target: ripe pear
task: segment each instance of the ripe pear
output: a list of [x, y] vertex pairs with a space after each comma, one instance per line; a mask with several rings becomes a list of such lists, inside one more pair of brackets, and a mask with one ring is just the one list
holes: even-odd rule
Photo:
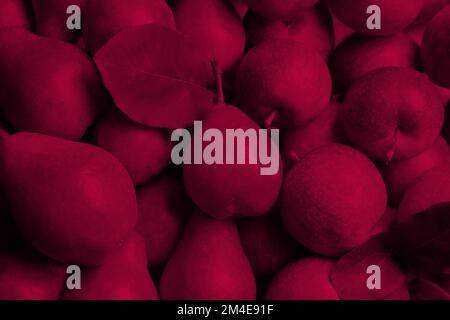
[[194, 41], [197, 46], [203, 50], [208, 56], [210, 60], [215, 61], [222, 67], [225, 72], [229, 71], [235, 67], [244, 53], [245, 47], [245, 31], [242, 21], [231, 5], [223, 0], [178, 0], [174, 6], [174, 15], [178, 31], [184, 34]]
[[345, 96], [344, 102], [340, 110], [341, 117], [347, 136], [352, 144], [361, 150], [372, 159], [380, 161], [404, 160], [416, 156], [430, 148], [438, 137], [443, 126], [444, 118], [444, 104], [439, 92], [430, 80], [424, 74], [408, 68], [400, 67], [387, 67], [374, 70], [359, 78], [351, 85]]
[[21, 248], [13, 252], [7, 252], [0, 254], [0, 300], [59, 300], [63, 294], [66, 274], [64, 266], [43, 256], [29, 248]]
[[249, 263], [240, 244], [237, 228], [232, 220], [219, 220], [213, 219], [198, 211], [194, 213], [189, 222], [182, 238], [174, 254], [166, 266], [160, 282], [160, 299], [169, 300], [251, 300], [256, 299], [256, 286], [254, 277]]
[[336, 143], [346, 144], [347, 140], [345, 136], [345, 132], [339, 115], [340, 104], [334, 101], [330, 101], [329, 106], [313, 121], [306, 126], [299, 126], [287, 131], [282, 137], [282, 150], [283, 164], [286, 172], [293, 167], [299, 160], [315, 149], [329, 144]]
[[142, 235], [145, 241], [147, 252], [148, 263], [152, 271], [154, 270], [159, 271], [163, 268], [175, 250], [180, 239], [187, 219], [192, 212], [194, 208], [193, 204], [183, 186], [182, 181], [178, 181], [172, 174], [166, 173], [147, 184], [137, 188], [138, 210], [139, 215], [137, 229]]
[[278, 212], [270, 212], [270, 213], [260, 217], [253, 218], [239, 219], [237, 223], [242, 246], [255, 274], [261, 277], [266, 277], [271, 276], [298, 255], [302, 251], [298, 245], [285, 229]]
[[394, 161], [382, 164], [379, 167], [384, 179], [388, 194], [388, 201], [394, 205], [399, 205], [404, 194], [415, 182], [420, 177], [433, 168], [442, 165], [444, 165], [450, 161], [450, 149], [444, 138], [438, 137], [433, 146], [417, 156], [404, 160]]
[[0, 78], [0, 100], [3, 114], [10, 124], [18, 131], [28, 131], [46, 134], [72, 140], [79, 140], [107, 101], [106, 91], [103, 86], [95, 65], [86, 53], [77, 47], [58, 40], [37, 36], [22, 28], [0, 29]]
[[37, 34], [47, 37], [69, 42], [76, 43], [81, 35], [81, 29], [76, 29], [72, 30], [67, 27], [67, 21], [71, 15], [66, 12], [70, 6], [75, 5], [80, 8], [80, 15], [85, 8], [86, 0], [30, 0], [33, 7], [36, 20], [36, 30]]
[[336, 262], [335, 260], [316, 256], [303, 258], [286, 266], [274, 276], [267, 290], [265, 297], [266, 300], [340, 300], [330, 280], [330, 273], [333, 266]]
[[[228, 218], [235, 215], [246, 216], [257, 216], [268, 212], [274, 204], [280, 191], [282, 179], [282, 166], [277, 146], [273, 142], [271, 153], [276, 152], [279, 164], [277, 173], [273, 175], [262, 175], [260, 169], [264, 167], [259, 163], [250, 164], [248, 160], [252, 151], [247, 144], [243, 151], [235, 146], [234, 163], [215, 164], [184, 164], [184, 179], [187, 190], [194, 202], [206, 213], [216, 218]], [[226, 140], [225, 134], [228, 129], [241, 129], [245, 131], [249, 129], [261, 129], [246, 114], [236, 107], [223, 104], [215, 106], [203, 121], [203, 130], [216, 129], [223, 133], [224, 141]], [[237, 164], [238, 154], [244, 154], [247, 160], [246, 164]], [[222, 151], [225, 160], [228, 149], [224, 144]], [[208, 145], [205, 141], [204, 147]]]
[[65, 263], [73, 263], [81, 265], [97, 265], [130, 234], [137, 221], [137, 207], [135, 191], [131, 179], [123, 166], [108, 153], [94, 146], [33, 133], [20, 133], [10, 136], [2, 133], [0, 140], [0, 151], [3, 155], [0, 164], [1, 179], [11, 208], [11, 213], [23, 234], [32, 245], [48, 256]]
[[142, 185], [158, 175], [168, 166], [170, 162], [171, 144], [169, 135], [162, 130], [154, 128], [146, 127], [131, 120], [125, 115], [117, 110], [112, 109], [106, 112], [96, 124], [93, 131], [93, 140], [95, 144], [111, 153], [122, 163], [129, 173], [135, 185]]
[[381, 37], [369, 37], [355, 33], [339, 45], [334, 52], [330, 65], [334, 80], [334, 90], [337, 92], [345, 92], [353, 82], [371, 71], [385, 67], [393, 66], [409, 68], [418, 70], [420, 65], [420, 50], [418, 45], [407, 35], [403, 33], [399, 33], [391, 36]]
[[247, 113], [258, 123], [282, 128], [299, 126], [303, 126], [313, 120], [327, 107], [331, 94], [331, 77], [328, 69], [322, 57], [313, 49], [302, 43], [296, 41], [283, 39], [272, 39], [262, 43], [250, 50], [242, 60], [237, 70], [235, 86], [237, 99], [243, 110]]
[[[418, 16], [423, 6], [423, 0], [379, 0], [375, 1], [365, 0], [330, 0], [330, 6], [335, 16], [353, 30], [359, 33], [371, 36], [382, 36], [394, 34], [404, 29], [413, 22]], [[380, 28], [369, 28], [367, 23], [372, 21], [368, 17], [375, 17], [372, 10], [367, 13], [371, 5], [375, 5], [379, 8], [381, 19], [381, 24]]]
[[247, 47], [253, 47], [258, 44], [271, 39], [288, 39], [297, 41], [316, 50], [323, 59], [327, 61], [331, 54], [334, 47], [334, 37], [332, 19], [329, 11], [323, 2], [312, 8], [304, 11], [294, 20], [287, 21], [283, 20], [273, 20], [262, 17], [250, 10], [246, 15], [244, 21], [246, 30], [247, 42]]
[[363, 243], [370, 237], [372, 229], [382, 216], [385, 210], [387, 202], [386, 190], [382, 177], [373, 163], [364, 155], [358, 151], [347, 146], [336, 144], [330, 144], [311, 151], [296, 164], [287, 174], [284, 179], [281, 200], [281, 215], [287, 229], [298, 242], [307, 248], [320, 254], [328, 256], [339, 256]]
[[[210, 138], [216, 144], [208, 143], [202, 136], [201, 148], [202, 158], [206, 153], [206, 149], [215, 149], [208, 154], [211, 158], [208, 164], [204, 159], [201, 164], [195, 162], [196, 144], [191, 142], [191, 152], [194, 156], [190, 163], [185, 163], [183, 169], [185, 186], [190, 196], [202, 211], [217, 219], [229, 218], [235, 215], [246, 216], [257, 216], [268, 212], [272, 207], [277, 199], [282, 184], [282, 165], [278, 143], [269, 131], [265, 136], [260, 134], [260, 127], [242, 111], [236, 107], [224, 104], [224, 98], [221, 67], [213, 63], [215, 68], [217, 95], [217, 103], [203, 120], [202, 125], [203, 134], [211, 129], [221, 134], [222, 142], [215, 141], [218, 137]], [[269, 164], [263, 165], [261, 160], [261, 145], [266, 145], [266, 154], [270, 160]], [[236, 134], [240, 129], [245, 135], [243, 145], [240, 145]], [[256, 142], [246, 136], [252, 136], [252, 129], [256, 136]], [[234, 138], [227, 137], [230, 130], [234, 130]], [[234, 140], [234, 146], [228, 145], [230, 140]], [[257, 159], [252, 163], [250, 159]]]
[[135, 232], [124, 244], [110, 255], [101, 266], [82, 270], [82, 279], [81, 290], [66, 290], [64, 296], [64, 300], [157, 300], [158, 296], [157, 291], [148, 271], [147, 266], [147, 259], [145, 253], [145, 246], [144, 241], [140, 235]]
[[445, 88], [450, 89], [450, 64], [449, 60], [450, 42], [450, 5], [447, 5], [428, 23], [423, 38], [421, 55], [425, 71], [435, 83]]
[[0, 3], [0, 11], [2, 15], [0, 22], [0, 28], [9, 27], [22, 27], [30, 30], [32, 26], [33, 22], [33, 17], [31, 5], [30, 5], [28, 0], [2, 0]]

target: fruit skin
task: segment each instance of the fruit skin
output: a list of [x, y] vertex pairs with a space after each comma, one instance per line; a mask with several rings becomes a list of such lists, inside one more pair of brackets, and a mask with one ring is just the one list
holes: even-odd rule
[[375, 225], [371, 232], [371, 236], [374, 236], [380, 233], [387, 232], [389, 231], [396, 221], [397, 211], [396, 209], [388, 206], [385, 211], [384, 213], [379, 220]]
[[260, 16], [253, 11], [249, 11], [245, 17], [244, 23], [246, 28], [247, 42], [247, 46], [253, 47], [265, 41], [272, 39], [285, 39], [297, 41], [315, 49], [325, 61], [327, 61], [334, 47], [334, 37], [331, 16], [328, 10], [321, 5], [316, 7], [303, 11], [297, 19], [291, 21], [271, 20]]
[[425, 31], [426, 27], [425, 23], [420, 25], [412, 25], [405, 29], [404, 32], [408, 34], [409, 37], [415, 41], [417, 45], [421, 46], [422, 45], [423, 35]]
[[450, 89], [450, 61], [449, 57], [450, 43], [450, 5], [448, 5], [437, 14], [428, 24], [423, 37], [422, 46], [422, 59], [425, 71], [435, 83], [443, 87]]
[[339, 115], [340, 104], [338, 102], [330, 101], [329, 105], [325, 109], [316, 119], [306, 126], [302, 126], [294, 128], [286, 132], [282, 137], [282, 155], [284, 167], [286, 171], [293, 167], [297, 162], [311, 151], [322, 146], [334, 143], [340, 143], [345, 144], [347, 140]]
[[323, 255], [332, 256], [339, 256], [351, 249], [361, 244], [369, 238], [372, 229], [382, 216], [386, 207], [386, 190], [381, 176], [375, 166], [363, 154], [356, 150], [344, 145], [333, 144], [319, 148], [311, 152], [297, 163], [286, 175], [284, 180], [281, 198], [281, 213], [285, 226], [294, 238], [305, 247]]
[[66, 24], [69, 14], [66, 14], [67, 8], [71, 5], [76, 5], [80, 7], [83, 21], [84, 16], [83, 15], [86, 3], [92, 0], [31, 0], [31, 2], [36, 20], [36, 31], [39, 35], [68, 42], [75, 43], [79, 40], [81, 34], [81, 30], [71, 30], [67, 28]]
[[430, 170], [416, 180], [413, 185], [409, 187], [401, 201], [397, 218], [397, 222], [400, 223], [404, 221], [408, 218], [438, 203], [450, 201], [450, 162], [434, 168]]
[[440, 10], [448, 4], [450, 4], [447, 0], [424, 0], [423, 6], [421, 11], [419, 15], [415, 21], [414, 21], [413, 25], [427, 24]]
[[5, 117], [16, 130], [36, 132], [50, 135], [71, 140], [79, 140], [92, 123], [107, 101], [107, 96], [94, 62], [80, 49], [72, 45], [53, 39], [37, 36], [22, 28], [2, 29], [0, 33], [0, 45], [2, 49], [0, 53], [0, 72], [5, 80], [0, 83], [0, 99], [2, 103], [2, 111]]
[[445, 105], [447, 106], [450, 102], [450, 89], [444, 88], [437, 85], [436, 86], [442, 97]]
[[262, 43], [249, 51], [241, 62], [237, 72], [235, 85], [236, 95], [241, 107], [258, 123], [264, 124], [275, 111], [276, 116], [271, 125], [275, 127], [290, 127], [304, 125], [318, 116], [327, 105], [331, 94], [331, 78], [327, 67], [322, 58], [314, 50], [295, 41], [274, 39]]
[[256, 285], [253, 273], [239, 241], [239, 236], [235, 223], [231, 220], [216, 220], [200, 212], [195, 212], [190, 219], [180, 243], [165, 268], [160, 283], [160, 297], [164, 300], [254, 300], [256, 296]]
[[180, 239], [187, 219], [192, 212], [194, 207], [182, 184], [172, 174], [166, 173], [148, 184], [137, 188], [137, 194], [139, 218], [136, 228], [144, 238], [146, 246], [148, 263], [152, 271], [154, 270], [158, 271], [163, 268], [175, 250]]
[[264, 277], [271, 276], [291, 260], [300, 252], [299, 247], [289, 234], [283, 225], [278, 212], [272, 212], [261, 217], [241, 219], [237, 221], [240, 238], [242, 246], [247, 257], [256, 276]]
[[81, 290], [66, 290], [64, 296], [64, 300], [158, 300], [158, 293], [147, 269], [147, 259], [145, 253], [145, 246], [144, 241], [138, 233], [133, 233], [127, 241], [120, 247], [110, 254], [101, 266], [82, 270], [82, 279]]
[[439, 137], [431, 148], [413, 158], [399, 161], [393, 161], [380, 166], [380, 170], [383, 176], [388, 193], [389, 203], [395, 205], [399, 204], [406, 190], [413, 184], [416, 179], [431, 169], [437, 166], [448, 163], [450, 160], [450, 149], [446, 141], [441, 137]]
[[390, 36], [372, 38], [361, 35], [355, 33], [344, 41], [334, 52], [331, 62], [331, 68], [333, 76], [334, 84], [338, 90], [345, 90], [357, 79], [373, 70], [385, 67], [392, 66], [402, 67], [414, 69], [419, 69], [420, 63], [420, 50], [418, 45], [408, 36], [401, 33]]
[[[343, 23], [331, 12], [332, 19], [333, 23], [334, 39], [335, 48], [339, 46], [345, 39], [354, 33], [354, 31], [346, 25]], [[329, 1], [327, 1], [328, 3], [329, 5]]]
[[161, 130], [148, 127], [141, 125], [131, 120], [123, 114], [116, 110], [112, 109], [104, 114], [96, 124], [94, 130], [93, 142], [103, 149], [108, 151], [112, 154], [124, 165], [131, 177], [135, 185], [140, 185], [146, 183], [159, 174], [169, 165], [172, 145], [168, 134]]
[[[279, 159], [279, 171], [274, 175], [261, 175], [262, 164], [248, 164], [249, 147], [245, 151], [247, 164], [237, 164], [237, 152], [235, 152], [234, 164], [184, 164], [183, 169], [185, 186], [189, 194], [198, 207], [204, 212], [218, 219], [230, 218], [235, 215], [246, 216], [257, 216], [268, 212], [272, 207], [277, 199], [282, 184], [282, 166], [281, 159]], [[241, 129], [245, 131], [249, 129], [261, 129], [249, 117], [236, 107], [220, 104], [213, 107], [212, 111], [203, 119], [203, 131], [213, 128], [218, 130], [226, 137], [226, 129]], [[223, 154], [226, 158], [226, 148], [224, 144]]]
[[0, 3], [0, 12], [2, 12], [2, 18], [0, 21], [0, 28], [9, 27], [22, 27], [26, 29], [30, 30], [34, 22], [31, 6], [28, 4], [28, 0], [2, 0]]
[[190, 38], [198, 48], [205, 52], [209, 59], [216, 62], [225, 72], [232, 70], [236, 67], [244, 53], [245, 47], [245, 31], [241, 19], [229, 4], [224, 0], [178, 0], [175, 4], [173, 10], [178, 31]]
[[334, 260], [328, 259], [321, 257], [308, 257], [299, 260], [288, 265], [279, 271], [272, 280], [267, 290], [265, 297], [266, 300], [340, 300], [331, 283], [329, 278], [331, 269], [335, 262]]
[[129, 0], [125, 2], [121, 0], [88, 0], [86, 4], [85, 14], [83, 22], [83, 37], [89, 51], [94, 54], [110, 39], [116, 34], [124, 29], [139, 25], [150, 24], [157, 24], [175, 30], [176, 27], [172, 11], [164, 0]]
[[4, 252], [0, 254], [0, 300], [59, 300], [63, 294], [65, 282], [66, 271], [63, 265], [57, 263], [41, 255], [28, 247], [24, 247], [10, 252]]
[[248, 11], [248, 6], [242, 1], [244, 0], [227, 0], [231, 5], [241, 19], [244, 19], [245, 16]]
[[[355, 31], [364, 34], [377, 36], [393, 34], [402, 30], [412, 23], [418, 16], [422, 8], [423, 0], [399, 0], [395, 1], [387, 0], [330, 0], [330, 7], [337, 18]], [[367, 13], [367, 8], [372, 5], [378, 5], [381, 10], [381, 29], [377, 29], [371, 30], [367, 28], [367, 19], [372, 15]]]
[[442, 98], [437, 90], [425, 75], [407, 68], [393, 67], [387, 67], [370, 72], [353, 83], [345, 97], [341, 113], [342, 120], [348, 137], [351, 142], [370, 157], [379, 161], [401, 160], [416, 156], [430, 147], [438, 137], [443, 124], [444, 111]]
[[0, 139], [1, 150], [4, 155], [1, 164], [1, 181], [7, 195], [11, 209], [11, 213], [26, 239], [37, 249], [48, 256], [62, 262], [83, 265], [99, 265], [107, 254], [116, 248], [130, 233], [137, 221], [137, 208], [135, 192], [131, 179], [119, 161], [102, 149], [86, 144], [72, 142], [44, 135], [28, 133], [20, 133]]
[[282, 1], [276, 0], [243, 0], [249, 7], [260, 15], [273, 20], [292, 20], [296, 18], [302, 14], [303, 10], [313, 7], [316, 4], [317, 0], [286, 0]]

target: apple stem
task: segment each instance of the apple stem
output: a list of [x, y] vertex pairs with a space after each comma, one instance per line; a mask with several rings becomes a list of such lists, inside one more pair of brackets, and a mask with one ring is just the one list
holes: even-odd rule
[[264, 124], [267, 129], [270, 129], [274, 121], [278, 116], [278, 110], [276, 109], [274, 109], [267, 118], [264, 123]]
[[213, 62], [212, 60], [212, 65], [214, 70], [216, 85], [217, 95], [216, 99], [218, 104], [223, 104], [225, 103], [223, 87], [223, 71], [221, 67], [219, 66], [218, 62], [214, 60]]

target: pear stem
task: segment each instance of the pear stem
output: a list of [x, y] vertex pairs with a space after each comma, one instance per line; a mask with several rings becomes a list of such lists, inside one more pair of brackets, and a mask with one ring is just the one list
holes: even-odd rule
[[264, 124], [267, 129], [269, 129], [271, 128], [274, 121], [278, 116], [278, 110], [276, 109], [274, 109], [267, 118], [264, 123]]
[[216, 84], [216, 88], [217, 92], [216, 102], [219, 104], [223, 104], [225, 103], [223, 87], [223, 71], [221, 67], [219, 66], [218, 62], [214, 60], [213, 62], [212, 60], [212, 66], [213, 66]]
[[387, 161], [388, 163], [392, 161], [394, 157], [396, 151], [398, 139], [398, 133], [400, 130], [401, 129], [397, 127], [394, 134], [393, 139], [393, 144], [390, 150], [388, 151], [387, 156]]

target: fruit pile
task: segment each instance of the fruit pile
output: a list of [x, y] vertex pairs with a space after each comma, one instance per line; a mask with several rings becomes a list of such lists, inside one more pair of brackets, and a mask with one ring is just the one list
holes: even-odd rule
[[[234, 300], [273, 299], [450, 299], [450, 118], [446, 108], [450, 108], [450, 0], [112, 0], [0, 0], [0, 299], [122, 299], [165, 300], [230, 299]], [[248, 160], [256, 155], [246, 142], [243, 149], [215, 148], [212, 153], [228, 162], [173, 164], [173, 133], [179, 129], [193, 129], [196, 121], [202, 121], [203, 128], [225, 134], [229, 129], [280, 132], [280, 144], [273, 144], [273, 135], [260, 138], [259, 149], [266, 147], [279, 163], [276, 174], [262, 175], [263, 163], [230, 161], [242, 157]], [[68, 6], [81, 8], [82, 28], [68, 29]], [[81, 270], [79, 285], [71, 271]]]

